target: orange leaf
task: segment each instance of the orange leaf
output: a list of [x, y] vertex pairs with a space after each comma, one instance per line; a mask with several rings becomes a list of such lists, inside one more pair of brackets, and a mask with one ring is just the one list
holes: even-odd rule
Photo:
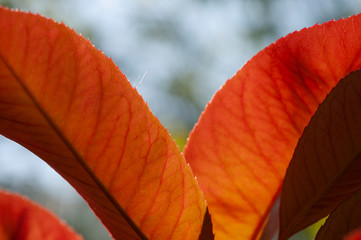
[[[358, 228], [361, 224], [361, 191], [358, 191], [345, 201], [333, 212], [330, 215], [323, 226], [322, 226], [317, 234], [315, 239], [318, 240], [340, 239], [348, 233]], [[359, 239], [361, 239], [361, 231], [359, 234]]]
[[195, 239], [199, 236], [206, 207], [201, 193], [190, 169], [169, 134], [152, 114], [140, 96], [110, 59], [105, 56], [87, 41], [63, 24], [59, 24], [40, 16], [0, 8], [0, 132], [5, 136], [21, 144], [42, 158], [77, 189], [116, 239]]
[[280, 235], [283, 239], [326, 216], [337, 207], [340, 203], [348, 198], [356, 191], [361, 189], [361, 178], [360, 174], [361, 164], [361, 70], [350, 74], [335, 87], [321, 105], [305, 130], [297, 146], [286, 174], [281, 197], [280, 219], [281, 226]]
[[197, 177], [208, 204], [213, 223], [216, 239], [256, 239], [262, 231], [269, 213], [280, 191], [284, 175], [299, 137], [319, 104], [338, 81], [352, 71], [361, 67], [361, 43], [361, 15], [343, 20], [333, 21], [294, 33], [282, 38], [259, 53], [251, 60], [230, 80], [216, 94], [201, 116], [199, 122], [192, 132], [184, 152], [185, 157]]
[[50, 212], [25, 198], [19, 195], [0, 190], [0, 240], [36, 240], [40, 239], [45, 240], [81, 240], [82, 238]]

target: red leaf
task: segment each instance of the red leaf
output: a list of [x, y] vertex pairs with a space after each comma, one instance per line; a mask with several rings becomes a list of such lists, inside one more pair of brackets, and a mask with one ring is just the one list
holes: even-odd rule
[[50, 212], [21, 196], [0, 190], [0, 240], [38, 240], [40, 239], [45, 240], [81, 240], [82, 238]]
[[282, 239], [286, 239], [292, 234], [326, 216], [337, 207], [340, 203], [348, 198], [356, 191], [361, 189], [361, 178], [360, 174], [361, 164], [361, 70], [350, 74], [335, 87], [321, 105], [305, 130], [298, 144], [286, 174], [281, 197], [281, 207], [280, 212], [281, 226], [280, 235]]
[[261, 232], [270, 211], [280, 191], [283, 178], [298, 139], [319, 104], [338, 81], [352, 71], [361, 67], [361, 43], [361, 15], [343, 20], [333, 21], [291, 34], [271, 45], [259, 53], [250, 61], [230, 80], [216, 94], [202, 115], [198, 123], [192, 132], [184, 152], [186, 159], [190, 164], [205, 195], [213, 222], [216, 239], [255, 239]]
[[90, 43], [63, 24], [59, 24], [37, 15], [23, 13], [0, 8], [0, 132], [7, 137], [18, 142], [42, 158], [77, 189], [116, 239], [137, 239], [141, 238], [164, 239], [195, 239], [199, 236], [206, 207], [201, 193], [189, 167], [167, 132], [152, 114], [140, 96], [110, 59], [94, 48]]
[[[315, 240], [321, 240], [340, 239], [348, 233], [358, 228], [361, 224], [361, 191], [358, 191], [345, 201], [333, 212], [330, 215], [323, 226], [320, 229], [316, 236]], [[361, 240], [361, 232], [357, 234]]]
[[361, 228], [359, 228], [354, 231], [350, 233], [343, 238], [345, 240], [361, 240]]

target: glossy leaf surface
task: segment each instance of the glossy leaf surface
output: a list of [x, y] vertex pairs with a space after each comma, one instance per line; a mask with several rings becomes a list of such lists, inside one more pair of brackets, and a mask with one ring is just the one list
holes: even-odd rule
[[[350, 232], [357, 230], [357, 228], [361, 226], [361, 191], [358, 191], [345, 201], [333, 212], [330, 215], [323, 226], [320, 229], [315, 239], [318, 240], [332, 240], [341, 239]], [[359, 234], [360, 240], [361, 238], [361, 234]]]
[[299, 138], [314, 112], [330, 90], [340, 79], [361, 66], [360, 50], [361, 28], [361, 15], [343, 20], [333, 21], [296, 32], [282, 38], [259, 53], [251, 60], [230, 80], [216, 94], [201, 116], [200, 120], [192, 132], [184, 152], [185, 158], [190, 164], [205, 195], [213, 222], [216, 239], [254, 239], [258, 238], [281, 188], [283, 177]]
[[[302, 135], [286, 174], [281, 197], [281, 237], [285, 239], [292, 234], [326, 216], [342, 202], [348, 198], [356, 191], [361, 189], [361, 94], [361, 70], [350, 74], [337, 85], [331, 92], [320, 106]], [[353, 224], [351, 218], [347, 224]], [[339, 226], [343, 224], [340, 219]]]
[[110, 59], [94, 48], [91, 43], [64, 25], [39, 16], [0, 8], [0, 133], [26, 147], [44, 160], [75, 187], [88, 203], [116, 239], [198, 239], [206, 208], [202, 195], [189, 167], [167, 132], [153, 115], [140, 96]]
[[50, 212], [25, 198], [19, 195], [0, 190], [0, 240], [36, 240], [40, 239], [45, 240], [81, 240], [82, 238], [60, 220], [57, 218]]

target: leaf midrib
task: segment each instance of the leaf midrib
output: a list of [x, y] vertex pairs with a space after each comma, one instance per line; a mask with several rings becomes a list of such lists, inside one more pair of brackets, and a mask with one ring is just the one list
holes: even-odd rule
[[20, 85], [25, 92], [31, 100], [40, 113], [44, 118], [49, 125], [55, 132], [56, 134], [61, 140], [69, 150], [80, 165], [104, 194], [106, 197], [134, 231], [142, 240], [149, 240], [145, 235], [127, 214], [125, 211], [118, 203], [89, 167], [77, 151], [72, 145], [69, 140], [65, 137], [57, 126], [52, 119], [42, 107], [30, 90], [23, 81], [17, 74], [13, 68], [10, 65], [4, 58], [0, 53], [0, 59], [4, 64], [12, 75]]

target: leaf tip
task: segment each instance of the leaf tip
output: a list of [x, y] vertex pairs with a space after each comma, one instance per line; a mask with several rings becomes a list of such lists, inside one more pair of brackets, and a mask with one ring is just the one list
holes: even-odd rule
[[208, 207], [205, 213], [203, 223], [201, 232], [199, 238], [199, 240], [212, 240], [214, 239], [213, 228], [211, 217], [209, 213]]

